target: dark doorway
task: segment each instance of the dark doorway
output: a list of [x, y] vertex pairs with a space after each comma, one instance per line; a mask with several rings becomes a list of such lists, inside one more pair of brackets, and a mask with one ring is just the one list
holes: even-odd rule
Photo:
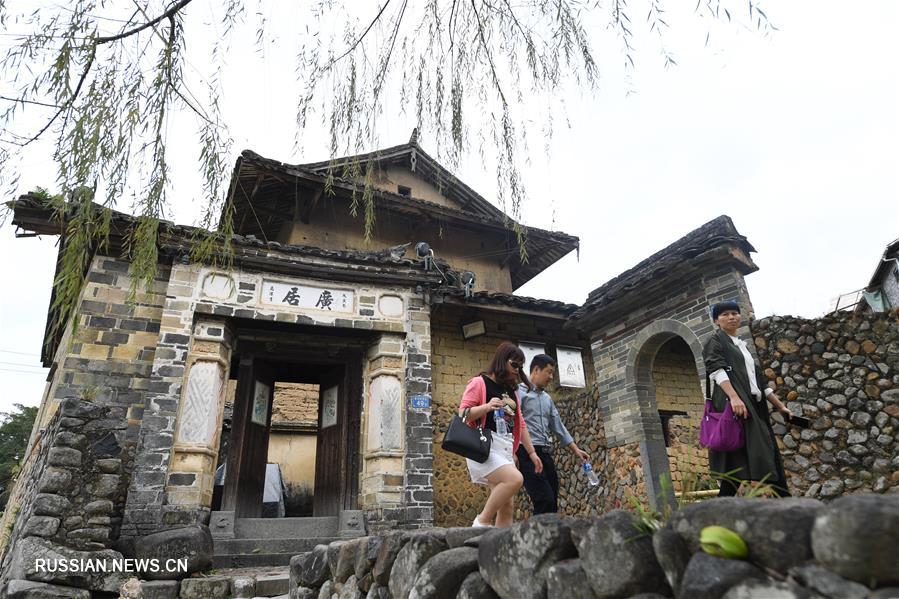
[[237, 379], [230, 430], [219, 461], [227, 465], [219, 505], [213, 505], [213, 510], [233, 511], [235, 519], [263, 517], [263, 496], [272, 425], [275, 386], [297, 382], [318, 389], [317, 427], [314, 456], [297, 454], [287, 457], [292, 460], [314, 460], [314, 493], [311, 512], [303, 515], [322, 516], [338, 516], [341, 510], [357, 509], [359, 488], [363, 350], [370, 342], [366, 339], [343, 340], [339, 343], [319, 337], [299, 338], [295, 335], [286, 340], [282, 334], [273, 335], [276, 340], [266, 339], [272, 335], [255, 332], [237, 338], [231, 372]]

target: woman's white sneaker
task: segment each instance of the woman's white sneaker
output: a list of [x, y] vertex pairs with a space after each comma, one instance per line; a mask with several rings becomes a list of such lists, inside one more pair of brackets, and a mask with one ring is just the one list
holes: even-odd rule
[[482, 524], [479, 520], [479, 513], [475, 518], [473, 522], [472, 527], [483, 527], [488, 528], [494, 526], [487, 524]]

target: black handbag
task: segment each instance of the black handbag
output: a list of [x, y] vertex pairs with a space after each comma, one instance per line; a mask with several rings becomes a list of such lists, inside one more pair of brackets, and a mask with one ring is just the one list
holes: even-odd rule
[[465, 423], [471, 408], [465, 408], [462, 418], [457, 414], [453, 416], [441, 444], [442, 449], [462, 456], [480, 463], [486, 462], [489, 457], [492, 436], [479, 425], [476, 429], [469, 426]]

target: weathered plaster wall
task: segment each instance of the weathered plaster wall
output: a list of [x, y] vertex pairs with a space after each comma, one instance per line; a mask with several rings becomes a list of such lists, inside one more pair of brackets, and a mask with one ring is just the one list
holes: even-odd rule
[[[458, 271], [470, 270], [477, 275], [476, 290], [512, 292], [510, 270], [495, 253], [497, 249], [496, 237], [450, 225], [438, 224], [431, 220], [422, 218], [416, 219], [400, 215], [379, 215], [375, 225], [375, 241], [365, 239], [362, 218], [349, 215], [344, 204], [335, 205], [331, 199], [323, 198], [311, 217], [310, 225], [300, 222], [286, 223], [278, 238], [281, 243], [313, 246], [327, 249], [377, 251], [393, 246], [412, 242], [405, 255], [414, 260], [414, 244], [420, 241], [426, 241], [434, 251], [436, 256], [447, 261]], [[514, 249], [517, 243], [510, 233], [509, 246]]]

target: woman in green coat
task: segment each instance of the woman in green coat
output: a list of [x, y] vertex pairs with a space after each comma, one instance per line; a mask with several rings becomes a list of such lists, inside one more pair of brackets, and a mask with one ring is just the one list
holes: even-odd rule
[[[779, 496], [789, 496], [781, 458], [770, 422], [768, 401], [788, 419], [792, 414], [771, 389], [766, 387], [760, 366], [754, 359], [743, 341], [736, 334], [741, 322], [740, 306], [733, 301], [715, 304], [712, 308], [712, 317], [718, 329], [706, 343], [703, 350], [705, 369], [714, 385], [712, 396], [712, 411], [721, 412], [729, 400], [733, 413], [743, 419], [746, 444], [739, 450], [727, 452], [709, 450], [710, 470], [717, 473], [727, 473], [739, 481], [764, 481], [772, 486]], [[721, 478], [719, 496], [735, 496], [739, 483]]]

